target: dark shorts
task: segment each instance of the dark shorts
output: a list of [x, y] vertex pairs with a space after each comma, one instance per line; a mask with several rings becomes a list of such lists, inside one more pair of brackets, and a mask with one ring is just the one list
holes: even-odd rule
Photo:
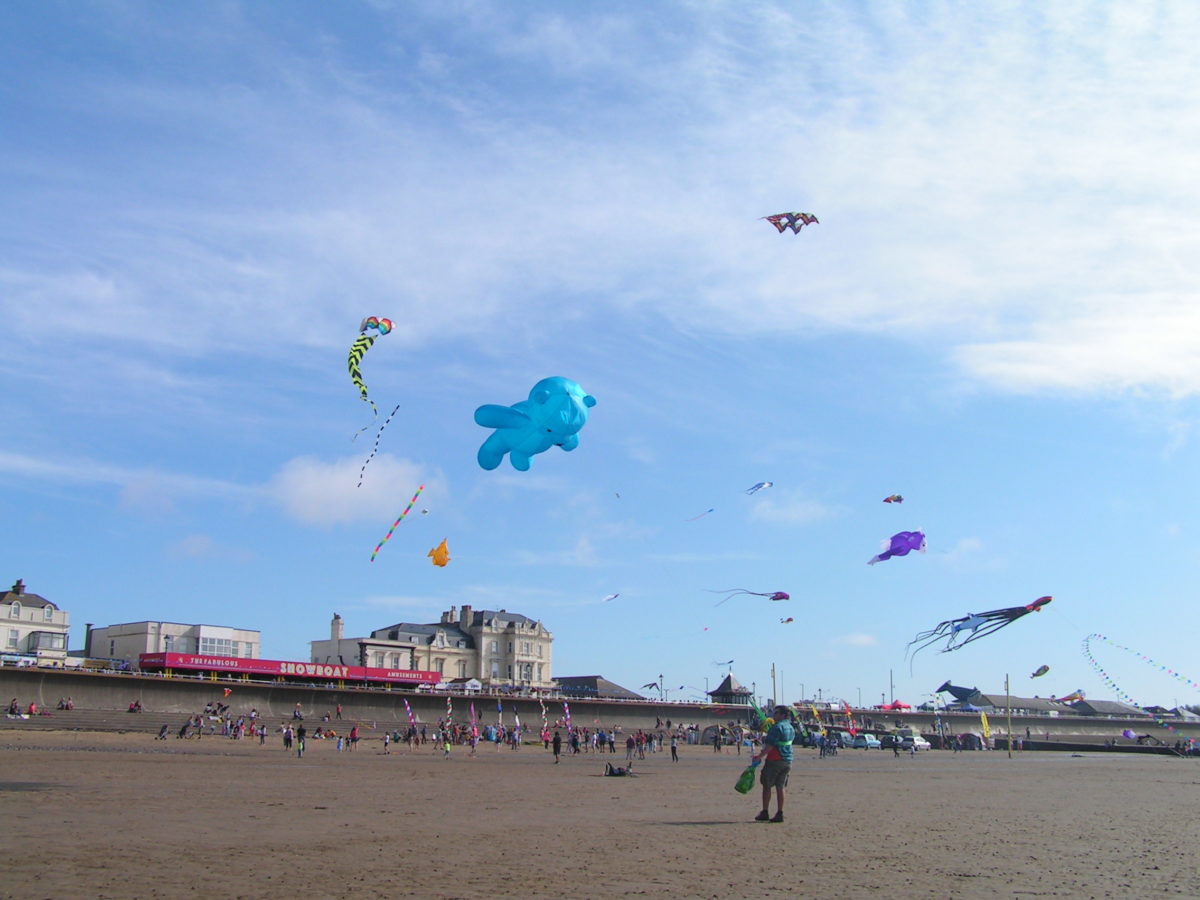
[[763, 764], [760, 777], [761, 784], [765, 787], [787, 787], [791, 763], [780, 760], [769, 760]]

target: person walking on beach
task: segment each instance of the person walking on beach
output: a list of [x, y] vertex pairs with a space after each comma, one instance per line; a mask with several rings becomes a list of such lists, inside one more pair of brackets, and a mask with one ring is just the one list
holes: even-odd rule
[[[763, 739], [764, 751], [755, 758], [764, 760], [760, 778], [762, 789], [762, 808], [755, 821], [783, 822], [784, 798], [792, 761], [792, 743], [795, 737], [795, 730], [790, 721], [790, 711], [787, 706], [779, 705], [772, 711], [776, 721]], [[769, 809], [772, 787], [775, 793], [777, 810], [774, 817], [770, 816]]]
[[672, 761], [677, 763], [679, 761], [678, 752], [678, 739], [676, 735], [672, 734], [670, 742], [671, 757]]
[[356, 747], [359, 740], [359, 728], [357, 723], [355, 723], [352, 728], [349, 734], [349, 745], [348, 750], [352, 752]]
[[559, 764], [562, 746], [562, 741], [561, 734], [556, 730], [553, 736], [552, 743], [554, 759], [554, 764]]
[[306, 728], [302, 723], [296, 730], [296, 740], [297, 754], [298, 758], [302, 758], [305, 750], [305, 740], [307, 732]]

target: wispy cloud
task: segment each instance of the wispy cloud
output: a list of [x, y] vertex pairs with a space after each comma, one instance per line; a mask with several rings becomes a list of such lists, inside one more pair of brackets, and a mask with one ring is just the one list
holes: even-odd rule
[[590, 538], [586, 535], [578, 537], [574, 544], [568, 548], [543, 552], [536, 552], [524, 550], [517, 550], [516, 557], [518, 561], [527, 565], [543, 565], [547, 564], [577, 567], [594, 567], [600, 565], [601, 561]]
[[764, 496], [755, 503], [750, 514], [753, 519], [794, 524], [806, 524], [828, 518], [836, 514], [833, 508], [794, 492], [779, 491], [771, 496]]
[[242, 548], [222, 543], [205, 534], [192, 534], [167, 546], [167, 556], [172, 559], [218, 560], [222, 561], [247, 562], [254, 558], [254, 554]]
[[831, 641], [832, 644], [859, 648], [877, 646], [880, 642], [875, 636], [867, 633], [856, 632], [834, 637]]
[[[230, 37], [209, 36], [201, 49], [216, 60], [233, 48], [272, 64], [248, 69], [234, 90], [218, 77], [211, 86], [97, 76], [73, 102], [125, 127], [140, 116], [189, 164], [194, 186], [165, 207], [151, 192], [168, 153], [140, 154], [136, 181], [114, 167], [78, 183], [73, 222], [49, 222], [23, 246], [55, 243], [69, 252], [20, 254], [5, 272], [0, 317], [19, 336], [36, 336], [45, 299], [56, 297], [60, 340], [108, 339], [210, 354], [255, 347], [261, 322], [271, 322], [277, 341], [260, 352], [286, 354], [329, 343], [350, 313], [343, 298], [387, 299], [395, 312], [397, 345], [505, 332], [514, 341], [577, 315], [561, 297], [592, 297], [597, 314], [619, 314], [649, 304], [683, 330], [751, 334], [826, 331], [884, 334], [935, 348], [969, 377], [1002, 390], [1118, 391], [1146, 387], [1180, 395], [1200, 392], [1200, 324], [1189, 310], [1200, 259], [1200, 186], [1193, 155], [1200, 138], [1200, 98], [1175, 86], [1199, 81], [1197, 10], [1180, 3], [1143, 16], [1121, 6], [1072, 17], [1050, 8], [1003, 16], [978, 5], [943, 9], [932, 32], [928, 16], [908, 8], [824, 7], [821, 15], [765, 3], [746, 7], [672, 7], [687, 24], [674, 39], [646, 26], [646, 9], [587, 11], [570, 16], [492, 7], [457, 11], [453, 25], [473, 53], [431, 52], [408, 44], [398, 23], [420, 15], [426, 28], [451, 28], [442, 11], [363, 11], [398, 47], [396, 75], [369, 78], [333, 43], [311, 57], [293, 54], [241, 17], [229, 16]], [[822, 221], [799, 236], [776, 235], [756, 218], [781, 206], [808, 206]], [[188, 29], [141, 25], [168, 46]], [[463, 209], [475, 220], [469, 256], [462, 253]], [[498, 285], [521, 283], [520, 314]], [[235, 163], [246, 191], [221, 191]], [[164, 323], [158, 297], [181, 297]], [[25, 203], [37, 203], [39, 180], [22, 189]], [[420, 106], [396, 100], [416, 91]]]
[[278, 505], [287, 515], [302, 523], [328, 526], [360, 521], [383, 521], [398, 514], [396, 497], [410, 496], [418, 484], [426, 484], [422, 496], [427, 500], [446, 493], [440, 473], [382, 452], [371, 461], [362, 488], [356, 487], [364, 457], [350, 457], [330, 462], [304, 456], [287, 461], [265, 484], [247, 484], [156, 470], [114, 466], [86, 459], [54, 460], [0, 451], [0, 472], [57, 485], [65, 483], [115, 486], [119, 491], [119, 505], [132, 511], [160, 514], [172, 511], [179, 502], [220, 498]]

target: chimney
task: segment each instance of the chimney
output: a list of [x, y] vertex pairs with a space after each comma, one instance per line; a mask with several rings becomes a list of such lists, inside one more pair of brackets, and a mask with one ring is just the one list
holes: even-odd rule
[[462, 628], [469, 628], [472, 623], [472, 606], [465, 604], [462, 606], [459, 621]]
[[335, 641], [339, 641], [343, 639], [344, 633], [344, 622], [342, 618], [339, 614], [335, 613], [331, 622], [331, 639]]
[[18, 579], [14, 584], [12, 588], [13, 593], [19, 596], [24, 594], [24, 590], [25, 586], [22, 579]]

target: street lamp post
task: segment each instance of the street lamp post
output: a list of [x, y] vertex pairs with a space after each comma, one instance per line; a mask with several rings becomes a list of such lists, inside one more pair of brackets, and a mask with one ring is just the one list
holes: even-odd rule
[[658, 679], [659, 681], [660, 701], [664, 700], [665, 696], [663, 688], [663, 680], [664, 676], [660, 673]]

